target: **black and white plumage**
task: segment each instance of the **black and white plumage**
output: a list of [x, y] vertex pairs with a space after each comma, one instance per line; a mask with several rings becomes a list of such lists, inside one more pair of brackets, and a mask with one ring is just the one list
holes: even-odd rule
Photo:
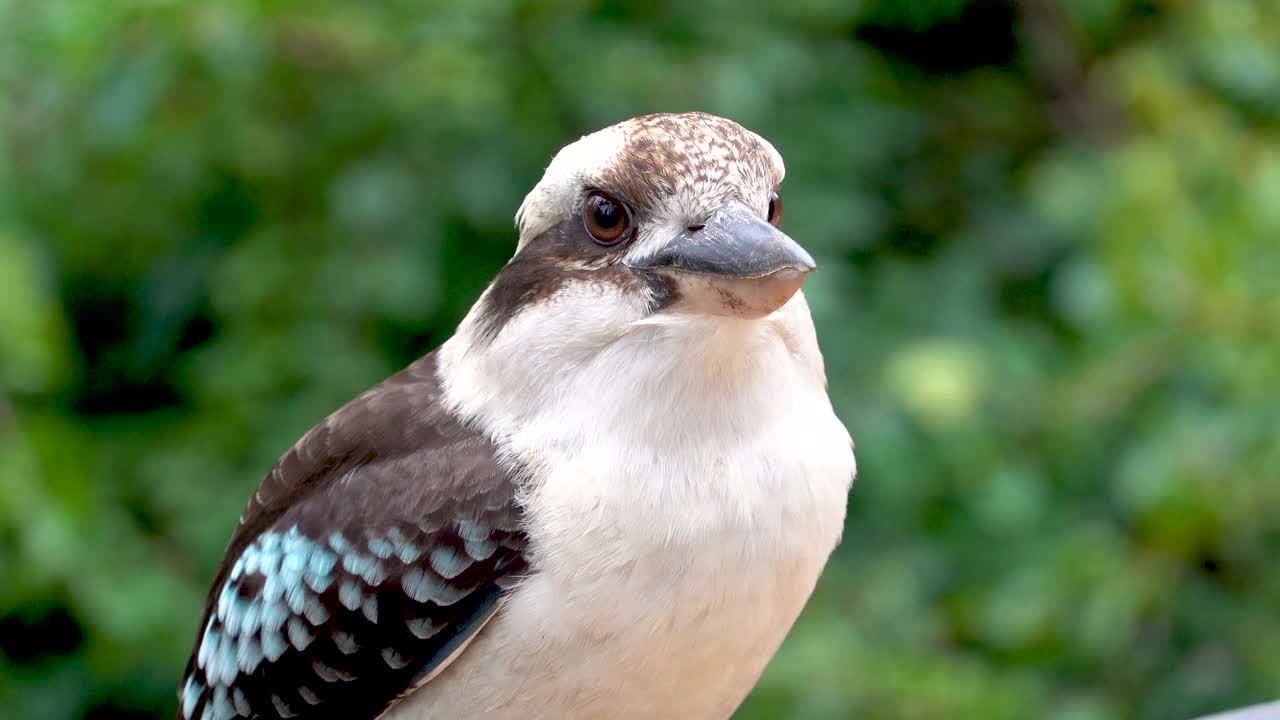
[[854, 461], [848, 435], [830, 409], [821, 360], [800, 285], [814, 261], [776, 226], [782, 160], [767, 142], [728, 120], [695, 113], [639, 117], [584, 138], [561, 151], [518, 212], [519, 248], [447, 344], [344, 406], [301, 439], [270, 471], [242, 517], [214, 583], [179, 694], [179, 718], [576, 718], [727, 717], [737, 707], [787, 632], [839, 537]]

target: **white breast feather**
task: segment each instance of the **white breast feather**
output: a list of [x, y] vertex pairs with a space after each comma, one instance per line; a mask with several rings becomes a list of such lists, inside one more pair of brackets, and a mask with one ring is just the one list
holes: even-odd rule
[[492, 345], [480, 350], [467, 341], [470, 318], [440, 353], [449, 402], [491, 433], [508, 456], [533, 470], [524, 497], [534, 573], [512, 592], [491, 624], [446, 671], [393, 710], [389, 717], [422, 719], [476, 716], [478, 700], [491, 718], [728, 718], [750, 689], [797, 616], [840, 534], [854, 462], [850, 437], [831, 409], [812, 323], [802, 294], [760, 322], [662, 314], [632, 323], [622, 335], [592, 335], [608, 323], [593, 324], [591, 287], [572, 287], [576, 325], [539, 323], [537, 313], [519, 314]]

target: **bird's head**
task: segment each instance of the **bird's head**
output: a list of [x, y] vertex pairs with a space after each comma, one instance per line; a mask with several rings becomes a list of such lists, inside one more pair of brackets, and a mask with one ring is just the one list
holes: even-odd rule
[[517, 253], [497, 277], [474, 312], [475, 332], [491, 340], [515, 319], [536, 314], [542, 332], [555, 332], [556, 326], [590, 334], [615, 334], [641, 320], [664, 315], [757, 319], [772, 314], [792, 298], [815, 265], [811, 255], [779, 229], [783, 206], [778, 191], [785, 172], [781, 156], [769, 142], [734, 122], [702, 113], [652, 115], [634, 118], [581, 138], [559, 152], [515, 216], [520, 235]]

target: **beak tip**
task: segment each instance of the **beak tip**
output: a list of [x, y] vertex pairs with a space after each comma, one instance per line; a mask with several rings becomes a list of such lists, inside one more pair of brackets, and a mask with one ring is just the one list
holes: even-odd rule
[[797, 257], [797, 264], [795, 268], [805, 273], [810, 273], [816, 270], [817, 266], [816, 262], [810, 253], [802, 247], [797, 245], [798, 250]]

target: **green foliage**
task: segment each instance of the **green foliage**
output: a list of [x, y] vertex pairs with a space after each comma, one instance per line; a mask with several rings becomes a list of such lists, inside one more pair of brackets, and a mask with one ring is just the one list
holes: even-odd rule
[[381, 2], [226, 0], [0, 1], [0, 562], [0, 716], [42, 718], [168, 716], [206, 586], [241, 507], [266, 468], [301, 432], [348, 398], [442, 341], [515, 245], [510, 217], [552, 153], [578, 135], [637, 113], [700, 109], [731, 117], [769, 137], [788, 160], [786, 229], [814, 252], [822, 269], [808, 286], [836, 405], [857, 440], [860, 466], [844, 542], [805, 615], [739, 716], [743, 718], [1175, 718], [1265, 699], [1280, 686], [1280, 403], [1280, 10], [1268, 0], [1161, 1], [807, 0], [792, 2]]

